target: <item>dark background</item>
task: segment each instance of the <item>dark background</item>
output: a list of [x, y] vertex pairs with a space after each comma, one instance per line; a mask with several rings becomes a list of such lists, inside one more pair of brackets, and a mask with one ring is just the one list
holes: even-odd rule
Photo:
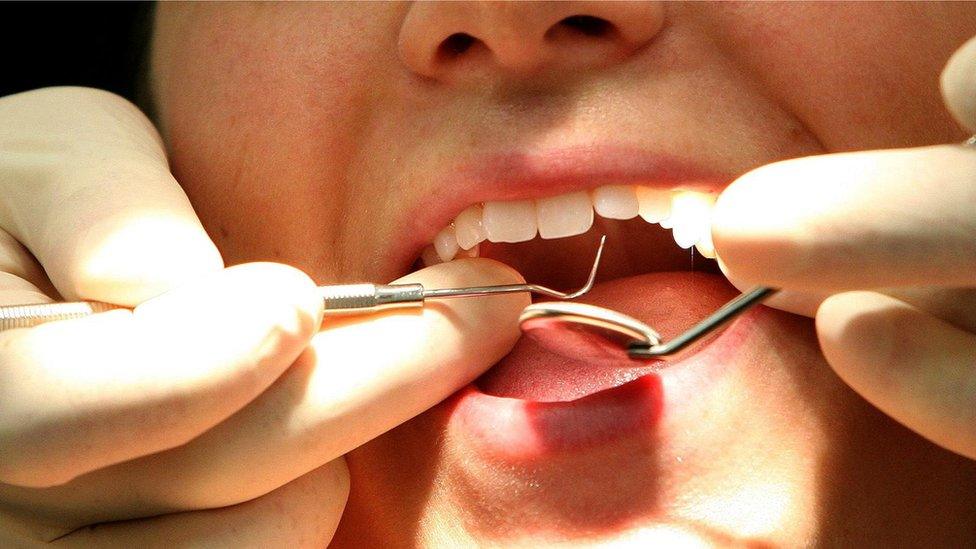
[[152, 3], [130, 2], [60, 2], [4, 3], [0, 4], [0, 96], [41, 87], [59, 85], [81, 85], [109, 90], [136, 101], [138, 78], [142, 69], [152, 8]]

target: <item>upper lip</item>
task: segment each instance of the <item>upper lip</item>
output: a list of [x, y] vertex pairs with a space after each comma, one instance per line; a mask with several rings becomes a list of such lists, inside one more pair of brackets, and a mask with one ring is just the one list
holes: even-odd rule
[[394, 261], [404, 272], [439, 231], [467, 206], [484, 201], [539, 198], [615, 184], [638, 184], [669, 189], [679, 187], [713, 192], [724, 188], [732, 179], [730, 174], [714, 170], [677, 156], [627, 145], [595, 145], [527, 152], [500, 152], [462, 161], [439, 177], [435, 177], [434, 191], [436, 200], [421, 200], [400, 211], [397, 226], [405, 228], [397, 245], [392, 251]]

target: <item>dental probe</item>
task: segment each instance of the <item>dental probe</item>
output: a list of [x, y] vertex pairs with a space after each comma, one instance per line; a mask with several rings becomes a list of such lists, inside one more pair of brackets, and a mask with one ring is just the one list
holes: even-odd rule
[[[370, 283], [320, 286], [319, 290], [323, 300], [323, 310], [326, 315], [336, 315], [373, 312], [394, 308], [422, 307], [427, 298], [436, 299], [483, 296], [523, 292], [533, 293], [564, 300], [573, 299], [586, 293], [593, 287], [606, 239], [605, 234], [601, 239], [587, 280], [581, 288], [572, 292], [562, 292], [536, 284], [516, 284], [453, 288], [426, 288], [420, 283], [379, 285]], [[86, 317], [96, 313], [126, 308], [107, 303], [91, 301], [27, 304], [0, 307], [0, 331], [18, 328], [27, 328], [54, 321]]]
[[563, 300], [569, 300], [586, 294], [593, 286], [607, 236], [603, 235], [600, 240], [588, 278], [582, 287], [572, 292], [561, 292], [536, 284], [515, 284], [473, 287], [428, 289], [420, 284], [400, 284], [390, 285], [360, 284], [329, 286], [322, 286], [325, 313], [348, 313], [378, 310], [394, 307], [421, 307], [426, 298], [445, 298], [470, 297], [523, 292], [539, 294]]

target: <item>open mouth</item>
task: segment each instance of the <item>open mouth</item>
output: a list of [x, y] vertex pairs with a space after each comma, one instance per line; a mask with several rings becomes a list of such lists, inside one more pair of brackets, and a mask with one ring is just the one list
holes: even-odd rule
[[[648, 322], [668, 337], [684, 329], [728, 300], [735, 292], [718, 270], [710, 237], [710, 214], [718, 189], [627, 185], [605, 185], [546, 197], [503, 201], [487, 201], [467, 206], [440, 230], [421, 255], [422, 266], [475, 257], [490, 257], [512, 266], [531, 282], [561, 289], [577, 287], [585, 276], [600, 235], [608, 234], [608, 243], [596, 286], [579, 301], [612, 308]], [[486, 395], [536, 402], [568, 402], [620, 386], [668, 365], [662, 362], [636, 363], [623, 357], [600, 357], [589, 354], [586, 348], [563, 342], [558, 334], [524, 337], [510, 354], [474, 383]]]
[[[727, 173], [693, 165], [679, 158], [633, 148], [594, 147], [484, 157], [449, 171], [444, 179], [431, 182], [438, 200], [418, 196], [416, 205], [403, 209], [399, 226], [409, 228], [390, 261], [416, 261], [415, 267], [448, 261], [469, 261], [475, 255], [500, 261], [516, 269], [528, 281], [560, 290], [576, 290], [586, 278], [601, 236], [608, 236], [596, 284], [578, 301], [618, 311], [654, 327], [666, 342], [740, 294], [719, 271], [710, 240], [711, 209], [718, 195], [733, 178]], [[595, 357], [568, 344], [558, 353], [542, 333], [521, 337], [507, 356], [437, 407], [433, 416], [444, 423], [445, 434], [484, 464], [548, 467], [552, 457], [582, 463], [599, 454], [606, 460], [611, 448], [628, 449], [620, 455], [662, 447], [704, 412], [727, 401], [729, 383], [755, 364], [754, 352], [775, 317], [757, 306], [724, 327], [722, 331], [668, 361], [638, 362], [626, 357]], [[621, 467], [638, 467], [634, 463], [611, 460]], [[481, 474], [471, 470], [472, 483]]]

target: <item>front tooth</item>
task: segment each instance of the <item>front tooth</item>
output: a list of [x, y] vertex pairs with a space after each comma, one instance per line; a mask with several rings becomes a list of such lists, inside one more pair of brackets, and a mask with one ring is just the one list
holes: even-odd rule
[[671, 205], [671, 199], [669, 191], [655, 189], [639, 186], [635, 188], [638, 202], [639, 214], [643, 219], [649, 223], [659, 223], [669, 216]]
[[659, 224], [662, 228], [667, 229], [672, 229], [673, 227], [673, 220], [671, 216], [669, 215], [659, 221]]
[[484, 204], [482, 221], [488, 240], [495, 242], [507, 242], [511, 243], [531, 240], [535, 236], [537, 229], [535, 201], [529, 200], [520, 201], [496, 202], [488, 202]]
[[713, 200], [710, 196], [704, 193], [689, 191], [682, 191], [674, 194], [672, 198], [670, 221], [673, 227], [673, 237], [679, 246], [686, 249], [696, 244], [710, 228], [710, 213]]
[[454, 223], [458, 245], [466, 251], [487, 238], [487, 235], [482, 220], [482, 205], [476, 204], [467, 208], [458, 215]]
[[536, 199], [536, 203], [538, 230], [541, 237], [545, 239], [551, 239], [571, 236], [584, 233], [593, 225], [593, 208], [589, 197], [585, 191], [547, 198]]
[[469, 249], [459, 249], [456, 258], [476, 258], [480, 256], [480, 243], [476, 244]]
[[714, 245], [712, 240], [710, 228], [705, 231], [701, 238], [695, 246], [699, 253], [705, 257], [713, 259], [716, 257], [714, 249]]
[[459, 247], [454, 227], [449, 225], [435, 236], [433, 243], [435, 250], [442, 261], [447, 262], [454, 258], [458, 251]]
[[630, 219], [637, 216], [639, 211], [639, 205], [636, 192], [633, 187], [622, 185], [609, 185], [594, 189], [592, 201], [597, 214], [604, 218], [615, 219]]

